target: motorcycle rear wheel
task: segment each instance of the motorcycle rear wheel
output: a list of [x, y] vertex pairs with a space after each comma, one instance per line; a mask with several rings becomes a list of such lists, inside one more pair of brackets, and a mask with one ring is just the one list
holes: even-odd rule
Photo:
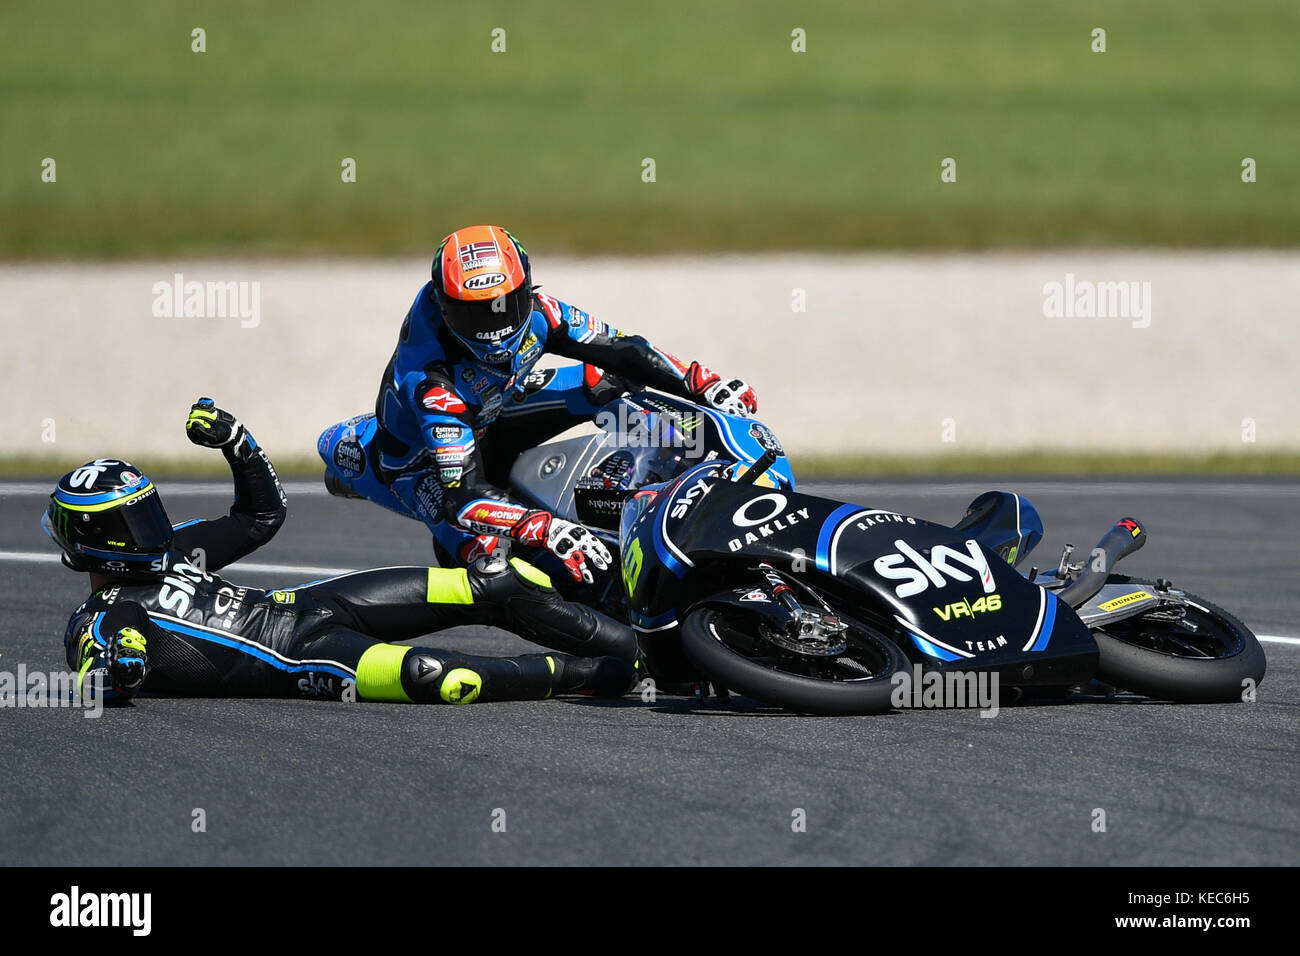
[[[1099, 648], [1098, 678], [1107, 683], [1154, 698], [1183, 703], [1207, 703], [1240, 701], [1262, 681], [1266, 668], [1264, 651], [1253, 633], [1233, 615], [1198, 596], [1184, 592], [1187, 603], [1182, 621], [1165, 620], [1155, 615], [1143, 615], [1111, 624], [1093, 632]], [[1154, 588], [1154, 582], [1139, 578], [1115, 575], [1111, 578]]]
[[[850, 651], [833, 661], [817, 664], [794, 655], [780, 653], [756, 636], [757, 617], [708, 605], [689, 612], [682, 624], [681, 638], [684, 655], [703, 673], [729, 688], [756, 699], [793, 710], [824, 715], [872, 714], [890, 711], [894, 672], [907, 671], [910, 664], [900, 648], [886, 636], [860, 625], [853, 627], [855, 638]], [[812, 676], [813, 670], [821, 670], [829, 676]]]

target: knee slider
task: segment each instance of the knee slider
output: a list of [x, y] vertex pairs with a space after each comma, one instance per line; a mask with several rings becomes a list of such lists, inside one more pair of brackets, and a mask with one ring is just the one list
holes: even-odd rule
[[446, 669], [445, 663], [441, 658], [426, 650], [412, 647], [403, 662], [402, 675], [403, 687], [411, 700], [419, 702], [427, 702], [437, 697]]

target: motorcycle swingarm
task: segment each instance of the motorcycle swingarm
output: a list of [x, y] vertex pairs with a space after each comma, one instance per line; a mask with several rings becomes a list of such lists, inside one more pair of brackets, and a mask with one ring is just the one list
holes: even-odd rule
[[1181, 607], [1186, 603], [1183, 591], [1132, 582], [1105, 583], [1098, 592], [1083, 605], [1076, 609], [1076, 613], [1086, 626], [1093, 630], [1127, 619], [1140, 616], [1162, 607]]

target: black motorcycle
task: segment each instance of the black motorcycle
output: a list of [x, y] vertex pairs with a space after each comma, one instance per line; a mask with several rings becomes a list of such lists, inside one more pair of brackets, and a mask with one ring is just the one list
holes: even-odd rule
[[616, 400], [597, 417], [600, 433], [552, 442], [521, 454], [510, 473], [513, 491], [538, 506], [583, 523], [617, 550], [622, 575], [570, 594], [633, 623], [656, 681], [668, 684], [712, 683], [788, 709], [827, 714], [874, 713], [897, 707], [901, 674], [996, 675], [999, 688], [1059, 692], [1092, 681], [1180, 703], [1243, 700], [1263, 678], [1266, 660], [1255, 635], [1230, 613], [1167, 582], [1115, 574], [1115, 564], [1144, 545], [1147, 532], [1138, 520], [1123, 517], [1077, 562], [1069, 546], [1049, 573], [1016, 571], [1044, 534], [1041, 519], [1028, 499], [1006, 491], [981, 494], [952, 527], [896, 512], [797, 493], [785, 453], [768, 427], [663, 395], [644, 392]]

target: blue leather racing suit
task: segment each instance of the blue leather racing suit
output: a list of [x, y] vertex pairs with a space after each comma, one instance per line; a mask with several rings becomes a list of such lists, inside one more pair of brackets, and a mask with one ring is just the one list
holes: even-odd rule
[[[354, 494], [424, 522], [433, 534], [435, 550], [442, 562], [466, 563], [495, 546], [497, 536], [509, 534], [530, 511], [505, 493], [510, 463], [521, 452], [596, 414], [602, 405], [626, 391], [646, 386], [695, 400], [716, 375], [697, 363], [684, 363], [639, 337], [618, 331], [583, 310], [545, 294], [534, 294], [529, 330], [515, 356], [500, 366], [485, 364], [470, 354], [446, 328], [430, 282], [420, 290], [402, 325], [397, 346], [383, 376], [373, 415], [358, 416], [328, 428], [320, 437], [317, 449], [328, 467], [327, 479], [335, 493]], [[545, 370], [534, 367], [548, 353], [584, 363]]]

